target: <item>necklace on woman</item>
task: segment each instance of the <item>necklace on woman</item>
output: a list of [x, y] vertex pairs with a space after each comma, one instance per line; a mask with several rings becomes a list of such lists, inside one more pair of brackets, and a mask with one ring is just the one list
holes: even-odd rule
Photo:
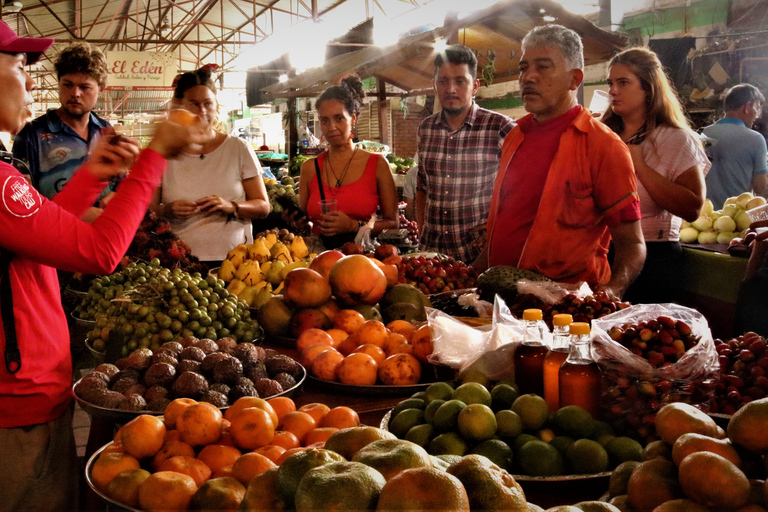
[[353, 160], [357, 150], [357, 148], [355, 148], [350, 158], [343, 169], [340, 176], [337, 176], [331, 164], [330, 152], [328, 152], [325, 162], [327, 162], [328, 168], [331, 172], [333, 176], [336, 180], [335, 187], [340, 188], [341, 184], [347, 173], [350, 166], [352, 160]]

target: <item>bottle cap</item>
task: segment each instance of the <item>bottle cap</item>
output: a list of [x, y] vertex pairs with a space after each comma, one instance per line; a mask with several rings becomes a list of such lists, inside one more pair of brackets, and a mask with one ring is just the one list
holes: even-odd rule
[[590, 325], [585, 322], [574, 322], [570, 324], [570, 335], [586, 335], [590, 334]]
[[523, 320], [530, 321], [537, 321], [542, 319], [543, 317], [542, 311], [539, 309], [526, 309], [523, 313]]
[[573, 320], [572, 315], [568, 314], [557, 314], [553, 316], [553, 326], [567, 326], [571, 324]]

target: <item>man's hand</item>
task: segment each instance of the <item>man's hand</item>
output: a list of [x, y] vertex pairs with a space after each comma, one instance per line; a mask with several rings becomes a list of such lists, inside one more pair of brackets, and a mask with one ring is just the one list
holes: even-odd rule
[[91, 155], [87, 167], [90, 173], [99, 181], [107, 181], [113, 178], [127, 174], [140, 152], [140, 143], [137, 139], [116, 135], [113, 127], [107, 127], [101, 130], [101, 135], [91, 149]]
[[629, 286], [637, 277], [642, 269], [646, 255], [646, 248], [639, 220], [630, 222], [622, 222], [610, 228], [610, 232], [614, 243], [615, 254], [613, 266], [611, 270], [611, 280], [605, 285], [598, 288], [613, 298], [621, 299]]
[[201, 144], [205, 142], [205, 136], [199, 122], [192, 125], [182, 125], [169, 121], [165, 121], [159, 125], [154, 137], [149, 143], [148, 148], [156, 151], [168, 159], [174, 158], [183, 152], [186, 148]]

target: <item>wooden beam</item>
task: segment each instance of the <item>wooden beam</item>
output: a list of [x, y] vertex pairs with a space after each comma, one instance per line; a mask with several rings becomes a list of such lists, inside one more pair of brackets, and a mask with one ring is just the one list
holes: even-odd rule
[[389, 129], [388, 102], [386, 96], [386, 85], [384, 81], [380, 79], [377, 79], [378, 115], [379, 119], [380, 141], [382, 144], [389, 145], [388, 135]]

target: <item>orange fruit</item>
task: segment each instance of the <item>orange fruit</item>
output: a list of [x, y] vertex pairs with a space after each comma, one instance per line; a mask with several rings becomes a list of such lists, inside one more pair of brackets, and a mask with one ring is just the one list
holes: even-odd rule
[[389, 334], [390, 334], [386, 327], [381, 321], [375, 320], [366, 320], [356, 333], [360, 340], [361, 344], [371, 344], [382, 347], [387, 340]]
[[411, 338], [410, 342], [413, 347], [413, 354], [421, 363], [428, 363], [427, 357], [432, 354], [434, 348], [428, 324], [425, 324], [416, 330]]
[[289, 457], [294, 454], [308, 449], [307, 447], [295, 447], [297, 448], [292, 448], [285, 451], [281, 456], [276, 463], [279, 466]]
[[387, 355], [391, 355], [391, 351], [396, 347], [408, 343], [408, 339], [404, 335], [396, 333], [390, 333], [386, 342], [382, 348]]
[[264, 455], [254, 452], [243, 454], [232, 467], [232, 476], [245, 486], [247, 486], [252, 478], [277, 465], [274, 462]]
[[372, 356], [361, 352], [352, 353], [344, 358], [337, 368], [336, 373], [337, 379], [344, 384], [357, 385], [374, 385], [377, 380], [378, 365]]
[[333, 327], [344, 331], [348, 334], [352, 334], [358, 330], [366, 321], [363, 315], [357, 311], [348, 309], [343, 309], [336, 314], [333, 321]]
[[114, 477], [110, 483], [107, 490], [107, 495], [117, 502], [134, 508], [138, 507], [138, 491], [142, 483], [150, 476], [149, 472], [143, 469], [132, 469], [123, 471]]
[[211, 469], [202, 461], [193, 457], [183, 456], [175, 456], [162, 462], [157, 469], [159, 471], [172, 471], [192, 477], [198, 487], [204, 482], [209, 479], [212, 473]]
[[392, 332], [399, 334], [407, 338], [410, 338], [411, 334], [415, 331], [417, 327], [409, 322], [404, 320], [394, 320], [386, 325], [387, 329]]
[[332, 328], [326, 331], [332, 338], [334, 342], [333, 346], [335, 348], [345, 339], [350, 335], [347, 332], [340, 329]]
[[418, 360], [409, 354], [399, 353], [388, 357], [379, 367], [378, 377], [386, 385], [413, 385], [419, 382], [421, 374], [421, 366]]
[[336, 381], [336, 370], [344, 358], [342, 354], [335, 350], [326, 350], [319, 354], [315, 359], [312, 365], [311, 369], [313, 376], [321, 380], [332, 381]]
[[319, 424], [324, 416], [330, 411], [330, 407], [322, 403], [309, 403], [311, 404], [306, 404], [296, 409], [301, 412], [304, 412], [312, 416], [316, 424]]
[[138, 459], [153, 456], [160, 450], [163, 445], [166, 429], [165, 425], [161, 419], [157, 417], [148, 415], [139, 415], [121, 428], [121, 439], [124, 451]]
[[160, 471], [149, 476], [139, 488], [138, 498], [140, 507], [146, 512], [163, 512], [187, 510], [197, 487], [193, 478], [187, 475], [171, 471]]
[[414, 347], [410, 344], [406, 342], [396, 346], [391, 347], [387, 353], [388, 357], [396, 354], [406, 354], [413, 355], [414, 351]]
[[282, 430], [288, 431], [294, 434], [301, 444], [304, 444], [304, 439], [309, 432], [318, 426], [313, 416], [305, 412], [300, 411], [297, 411], [286, 414], [282, 419], [279, 428]]
[[198, 402], [190, 398], [177, 398], [169, 403], [166, 407], [163, 413], [163, 416], [165, 424], [168, 429], [175, 429], [177, 419], [181, 414], [186, 407], [197, 403]]
[[303, 351], [310, 346], [316, 344], [324, 344], [333, 345], [334, 341], [332, 337], [324, 330], [316, 328], [311, 328], [302, 332], [298, 338], [296, 343], [296, 347], [299, 351]]
[[362, 344], [359, 336], [355, 333], [350, 335], [337, 345], [337, 350], [345, 356], [350, 354], [356, 348]]
[[287, 450], [300, 447], [301, 443], [294, 433], [287, 431], [281, 430], [275, 431], [275, 433], [271, 444], [285, 448]]
[[230, 476], [228, 477], [221, 477], [209, 480], [199, 487], [192, 500], [190, 506], [191, 510], [218, 511], [228, 511], [233, 512], [237, 511], [246, 493], [246, 488], [238, 481]]
[[203, 447], [203, 448], [196, 457], [206, 464], [214, 473], [224, 467], [233, 465], [234, 463], [242, 454], [236, 447], [214, 444]]
[[175, 430], [168, 429], [167, 424], [166, 422], [166, 434], [164, 438], [164, 442], [177, 441], [181, 441], [181, 437], [179, 432], [178, 431], [174, 429]]
[[354, 349], [352, 353], [363, 353], [367, 354], [373, 358], [377, 365], [381, 364], [387, 357], [384, 351], [379, 347], [374, 345], [368, 344], [363, 344]]
[[333, 427], [319, 427], [310, 431], [306, 436], [304, 441], [307, 446], [319, 443], [324, 445], [325, 441], [335, 432], [340, 429]]
[[254, 407], [261, 409], [268, 413], [274, 424], [277, 425], [278, 421], [278, 415], [269, 403], [265, 400], [261, 398], [251, 396], [247, 396], [239, 399], [226, 410], [224, 418], [231, 422], [237, 414], [244, 409]]
[[405, 470], [389, 479], [381, 491], [376, 511], [414, 510], [434, 510], [458, 512], [469, 512], [470, 508], [468, 496], [461, 482], [455, 477], [441, 470], [431, 467], [418, 467]]
[[330, 410], [323, 419], [320, 426], [323, 427], [333, 427], [338, 429], [342, 429], [359, 426], [360, 422], [359, 415], [355, 410], [345, 406], [339, 406]]
[[112, 441], [106, 445], [102, 450], [101, 454], [110, 453], [125, 453], [121, 442], [117, 441]]
[[230, 431], [237, 447], [250, 450], [270, 444], [274, 436], [275, 426], [269, 414], [261, 408], [252, 407], [241, 410], [233, 419], [230, 427]]
[[277, 417], [277, 424], [283, 416], [289, 412], [292, 412], [296, 410], [296, 406], [294, 402], [291, 398], [284, 396], [280, 396], [268, 400], [268, 402], [275, 412]]
[[190, 445], [182, 441], [170, 441], [165, 443], [164, 443], [162, 447], [155, 455], [152, 462], [152, 467], [156, 470], [165, 461], [176, 456], [183, 456], [194, 457], [195, 453], [194, 448]]
[[188, 406], [177, 420], [177, 428], [183, 441], [193, 446], [203, 446], [217, 442], [221, 436], [223, 416], [220, 410], [215, 406], [209, 403], [202, 402], [200, 403]]
[[306, 369], [311, 369], [312, 365], [319, 354], [327, 350], [337, 350], [329, 344], [316, 344], [308, 347], [303, 351], [301, 353], [300, 358], [300, 362]]
[[253, 451], [253, 453], [258, 453], [265, 456], [271, 460], [276, 463], [282, 455], [286, 450], [286, 448], [273, 444], [263, 446]]
[[122, 453], [111, 453], [103, 454], [103, 452], [93, 464], [91, 476], [97, 488], [102, 491], [106, 491], [111, 481], [120, 473], [127, 470], [140, 469], [140, 465], [138, 459], [130, 455]]
[[232, 466], [230, 465], [231, 466], [226, 466], [221, 468], [216, 471], [213, 472], [211, 478], [232, 477]]

